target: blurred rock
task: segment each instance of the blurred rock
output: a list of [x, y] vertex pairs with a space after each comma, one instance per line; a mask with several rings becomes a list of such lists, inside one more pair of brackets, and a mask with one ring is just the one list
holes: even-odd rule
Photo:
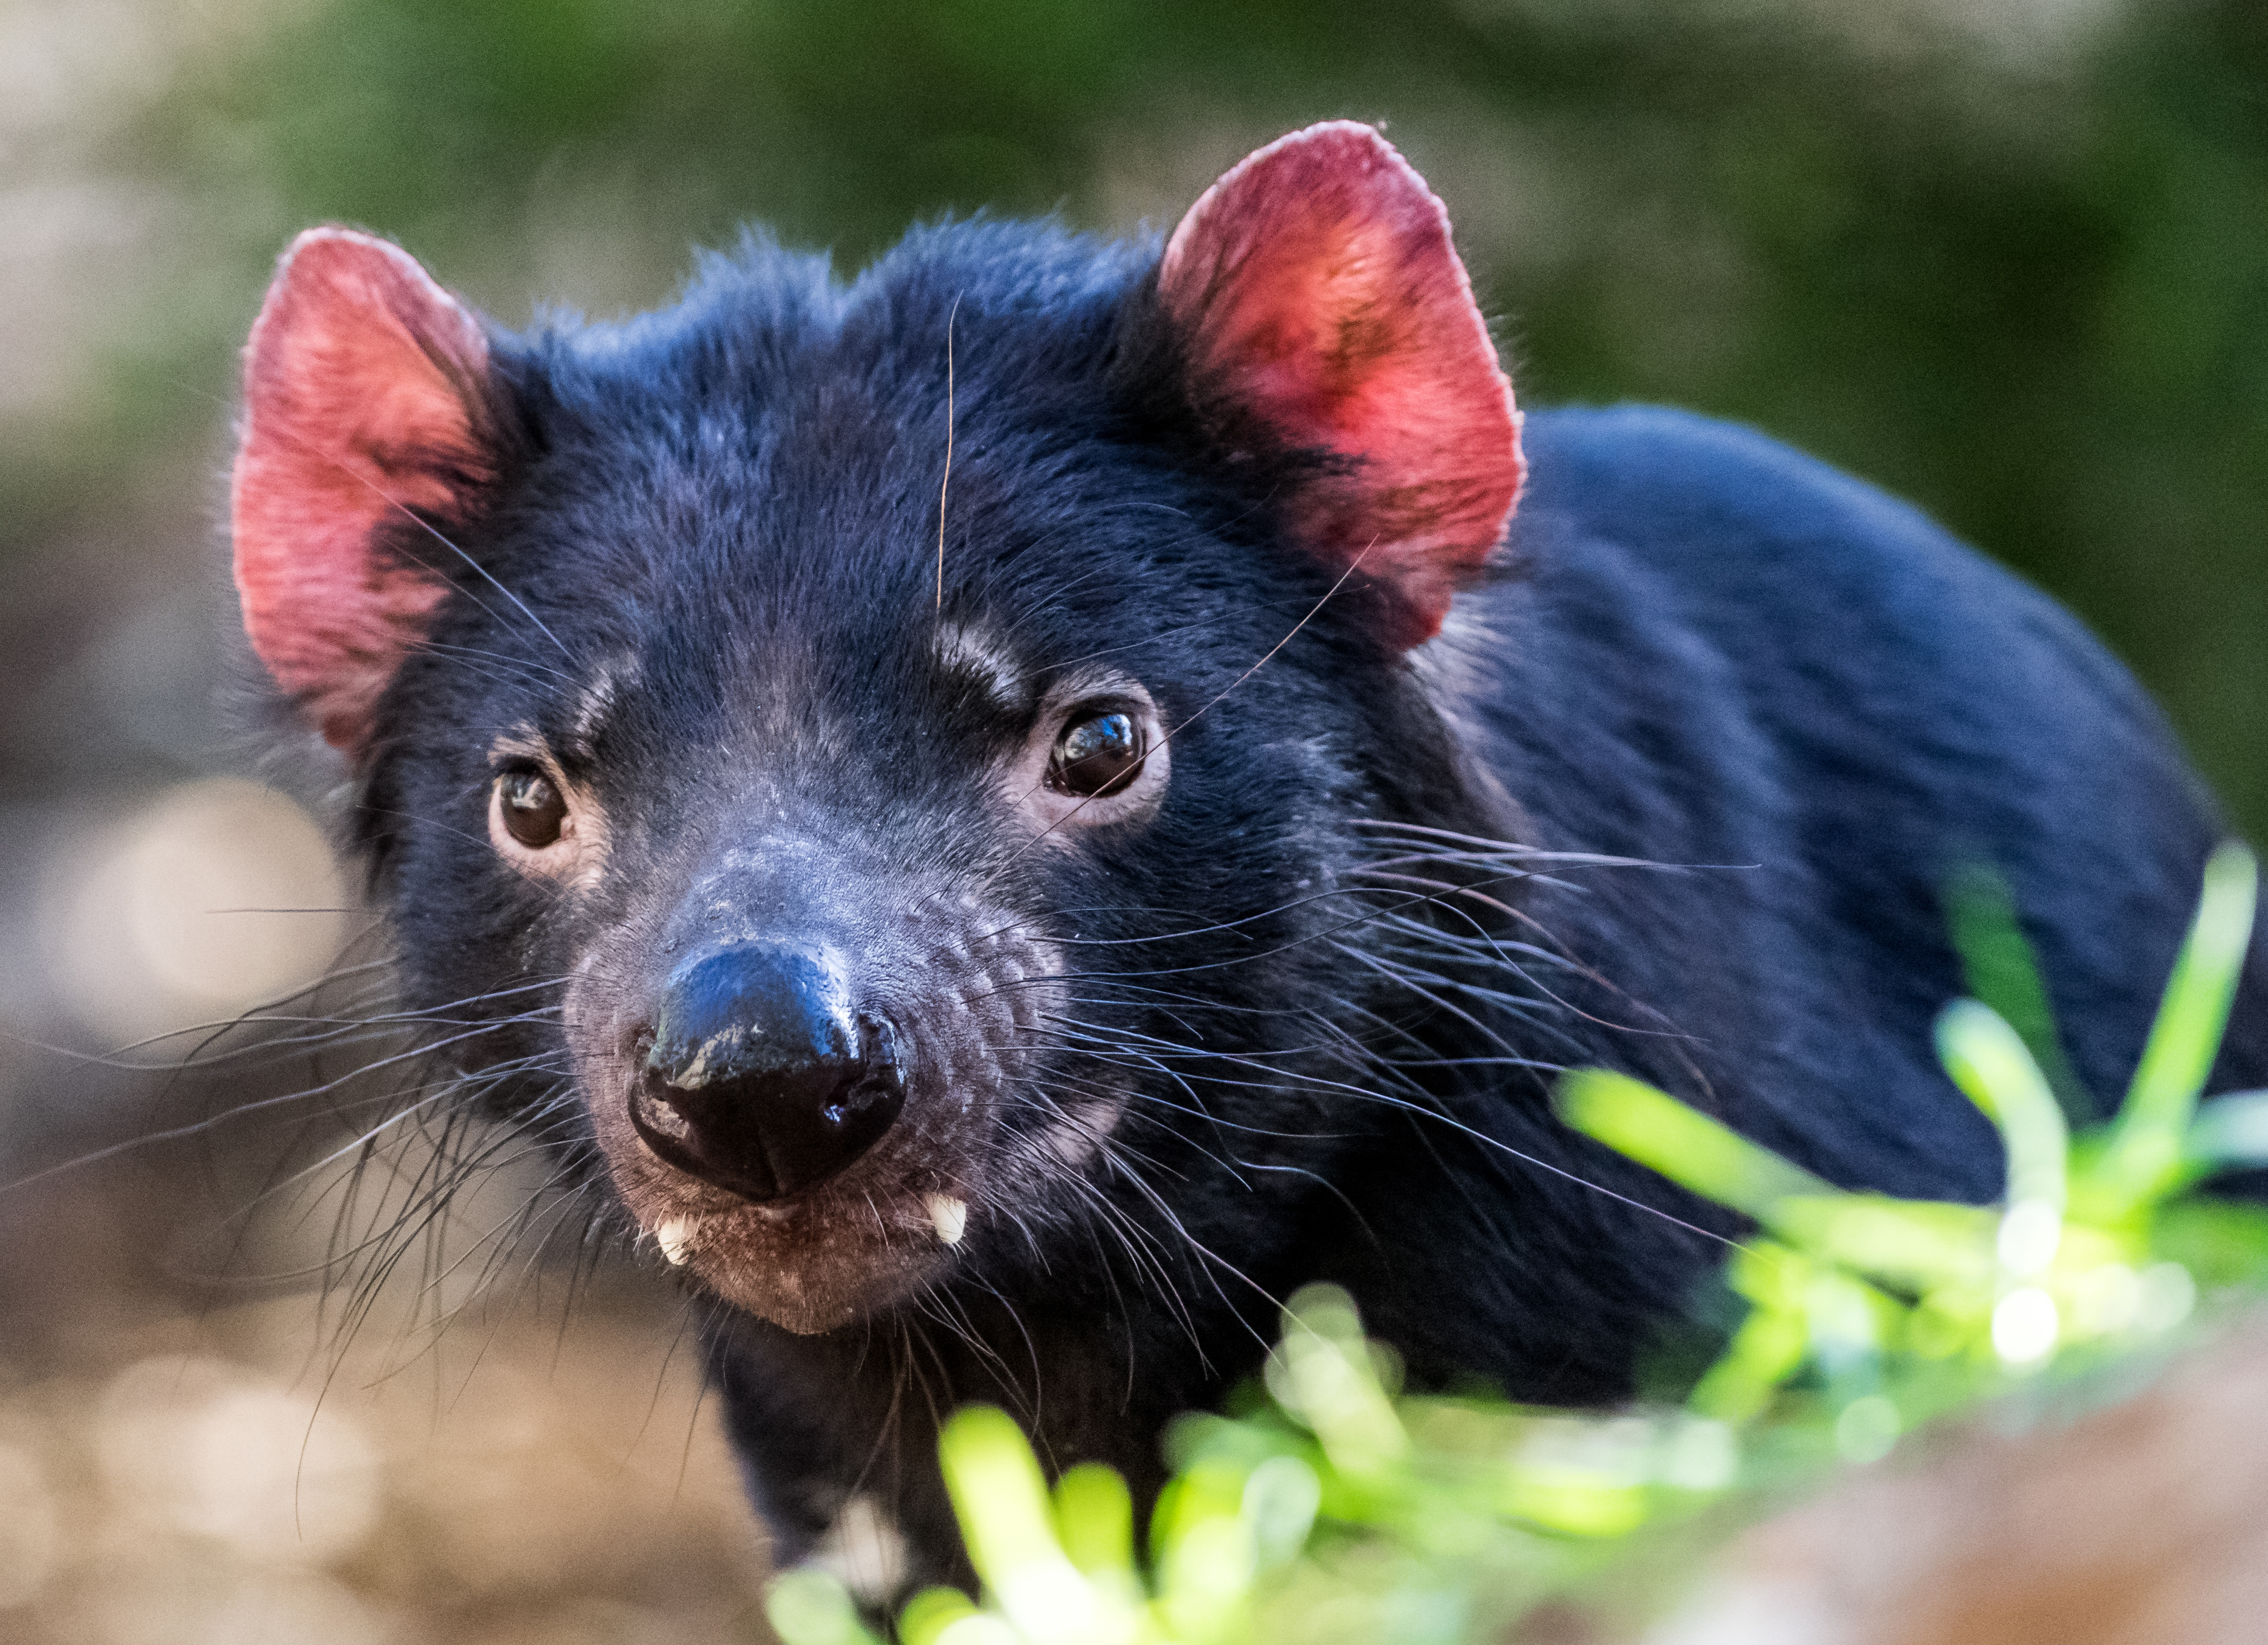
[[1855, 1471], [1818, 1500], [1747, 1533], [1716, 1563], [1714, 1578], [1676, 1617], [1646, 1637], [1650, 1645], [2254, 1645], [2268, 1625], [2268, 1325], [2257, 1318], [2132, 1392], [2150, 1367], [2120, 1367], [2128, 1397], [2089, 1410], [2080, 1402], [2119, 1391], [2117, 1383], [2069, 1391], [2056, 1404], [2010, 1405], [1927, 1436], [1878, 1466]]

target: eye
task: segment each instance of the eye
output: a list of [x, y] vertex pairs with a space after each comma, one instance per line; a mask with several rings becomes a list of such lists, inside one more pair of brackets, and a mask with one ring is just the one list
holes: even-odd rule
[[530, 849], [542, 849], [558, 841], [567, 814], [566, 803], [556, 785], [540, 771], [525, 769], [504, 772], [496, 780], [499, 807], [504, 827], [515, 841]]
[[1062, 793], [1085, 797], [1104, 797], [1125, 786], [1140, 772], [1146, 753], [1141, 729], [1131, 715], [1116, 710], [1087, 715], [1072, 722], [1060, 736], [1051, 756], [1047, 775], [1049, 785]]

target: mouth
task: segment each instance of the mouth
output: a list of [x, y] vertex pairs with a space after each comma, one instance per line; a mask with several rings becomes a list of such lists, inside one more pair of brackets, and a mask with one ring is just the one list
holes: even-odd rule
[[1020, 920], [930, 900], [899, 930], [917, 942], [837, 944], [788, 922], [710, 935], [663, 975], [652, 961], [681, 947], [664, 929], [588, 955], [568, 991], [569, 1039], [588, 1113], [620, 1201], [665, 1260], [728, 1304], [801, 1334], [830, 1331], [885, 1309], [965, 1259], [984, 1228], [988, 1179], [1015, 1167], [1021, 1148], [1001, 1121], [1005, 1087], [1020, 1079], [1051, 1002], [1061, 960]]
[[889, 1147], [814, 1187], [783, 1196], [754, 1201], [682, 1170], [651, 1147], [631, 1119], [630, 1100], [593, 1105], [618, 1117], [600, 1126], [600, 1139], [615, 1186], [624, 1205], [665, 1260], [738, 1308], [803, 1335], [831, 1331], [889, 1305], [948, 1267], [971, 1230], [971, 1186], [898, 1158], [905, 1150]]
[[[648, 1230], [665, 1259], [673, 1266], [688, 1266], [696, 1245], [704, 1243], [703, 1227], [721, 1214], [668, 1215]], [[967, 1229], [968, 1201], [955, 1195], [933, 1192], [921, 1195], [921, 1206], [939, 1244], [948, 1247], [959, 1245]], [[774, 1217], [785, 1218], [786, 1212], [773, 1212]], [[705, 1243], [716, 1244], [713, 1233]]]
[[[658, 1095], [652, 1049], [637, 1040], [583, 1065], [585, 1098], [619, 1200], [665, 1260], [732, 1305], [803, 1335], [834, 1330], [890, 1305], [953, 1266], [981, 1220], [984, 1136], [994, 1107], [981, 1080], [965, 1092], [939, 1092], [929, 1079], [886, 1089], [880, 1101], [857, 1099], [873, 1076], [843, 1082], [843, 1101], [816, 1105], [784, 1141], [777, 1127], [740, 1127], [679, 1092], [675, 1102]], [[695, 1087], [703, 1100], [719, 1105], [734, 1098], [726, 1082]]]

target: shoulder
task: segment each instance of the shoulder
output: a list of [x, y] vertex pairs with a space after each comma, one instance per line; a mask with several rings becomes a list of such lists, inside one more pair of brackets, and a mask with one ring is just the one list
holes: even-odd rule
[[1690, 413], [1647, 405], [1565, 409], [1536, 413], [1528, 418], [1524, 434], [1534, 478], [1522, 506], [1541, 515], [1571, 516], [1581, 530], [1636, 546], [1672, 542], [1688, 554], [1734, 550], [1752, 556], [1780, 546], [1876, 542], [1949, 567], [1975, 559], [1918, 510], [1880, 489], [1754, 430]]
[[1681, 411], [1629, 406], [1539, 412], [1528, 420], [1532, 483], [1515, 527], [1515, 545], [1543, 576], [1583, 575], [1589, 562], [1613, 561], [1677, 606], [1682, 621], [1744, 636], [1740, 650], [1753, 651], [1761, 621], [1778, 624], [1774, 650], [1823, 652], [1822, 665], [1881, 667], [1894, 654], [1912, 665], [1944, 651], [1981, 666], [1976, 647], [1987, 637], [2094, 678], [2097, 688], [2122, 692], [2123, 676], [2079, 622], [2038, 590], [1965, 545], [1911, 503], [1753, 430]]

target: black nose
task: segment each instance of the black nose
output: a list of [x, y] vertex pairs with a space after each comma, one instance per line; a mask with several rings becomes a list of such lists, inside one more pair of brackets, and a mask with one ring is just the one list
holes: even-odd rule
[[695, 957], [668, 978], [647, 1061], [630, 1105], [633, 1124], [653, 1152], [673, 1166], [754, 1201], [770, 1201], [796, 1193], [840, 1171], [873, 1145], [894, 1122], [904, 1102], [904, 1076], [888, 1023], [850, 1009], [844, 979], [818, 954], [782, 944], [745, 944]]

